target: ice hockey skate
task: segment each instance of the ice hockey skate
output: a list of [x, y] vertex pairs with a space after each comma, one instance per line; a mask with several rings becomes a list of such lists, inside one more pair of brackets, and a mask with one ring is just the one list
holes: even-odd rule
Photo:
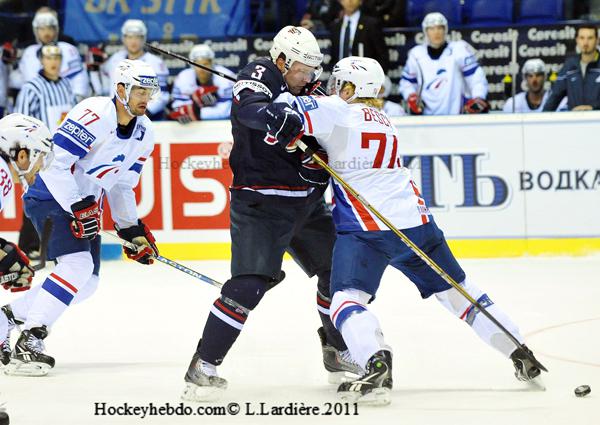
[[183, 392], [181, 398], [186, 401], [205, 402], [215, 401], [219, 399], [227, 387], [227, 381], [217, 375], [216, 366], [209, 363], [205, 362], [199, 357], [198, 353], [195, 353], [190, 364], [185, 376], [186, 387]]
[[44, 354], [45, 347], [43, 340], [47, 337], [48, 333], [46, 326], [36, 327], [23, 331], [20, 336], [11, 355], [10, 363], [5, 367], [5, 374], [15, 376], [45, 376], [55, 366], [55, 361], [53, 357]]
[[349, 350], [341, 351], [338, 350], [327, 342], [327, 337], [324, 328], [320, 327], [317, 331], [322, 345], [323, 363], [325, 368], [328, 372], [328, 383], [337, 385], [343, 382], [349, 382], [359, 377], [363, 372], [361, 368], [352, 360]]
[[[515, 376], [519, 381], [523, 381], [532, 386], [532, 388], [544, 391], [546, 389], [541, 377], [541, 372], [539, 368], [534, 365], [521, 348], [517, 348], [510, 356], [511, 359], [515, 368]], [[533, 353], [523, 344], [523, 348], [533, 357]]]
[[21, 325], [23, 322], [16, 320], [9, 305], [5, 305], [0, 308], [1, 310], [6, 316], [8, 320], [8, 331], [5, 336], [5, 340], [0, 345], [0, 362], [4, 365], [8, 365], [10, 361], [11, 350], [10, 337], [12, 331], [16, 325]]
[[379, 406], [388, 405], [391, 401], [391, 391], [393, 383], [392, 378], [392, 357], [391, 352], [384, 350], [378, 352], [368, 360], [366, 368], [366, 373], [358, 379], [350, 382], [344, 382], [339, 386], [337, 391], [340, 398], [344, 401], [366, 405]]

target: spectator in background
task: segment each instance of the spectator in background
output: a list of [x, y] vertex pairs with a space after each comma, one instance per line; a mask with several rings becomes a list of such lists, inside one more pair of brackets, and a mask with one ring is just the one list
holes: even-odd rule
[[301, 26], [313, 32], [318, 32], [323, 31], [330, 27], [334, 20], [340, 16], [342, 9], [338, 0], [310, 0], [305, 13], [300, 23]]
[[125, 48], [115, 53], [105, 62], [101, 66], [102, 79], [104, 90], [104, 95], [109, 95], [112, 90], [112, 74], [118, 63], [125, 59], [140, 60], [151, 66], [158, 76], [161, 92], [157, 98], [149, 102], [146, 115], [153, 121], [163, 119], [164, 115], [165, 109], [169, 101], [169, 93], [167, 87], [167, 79], [169, 72], [166, 66], [161, 58], [144, 50], [144, 46], [147, 36], [147, 28], [143, 21], [135, 19], [128, 19], [121, 27], [122, 41]]
[[[38, 48], [37, 57], [43, 66], [37, 76], [24, 84], [17, 97], [15, 108], [16, 112], [36, 118], [43, 122], [53, 134], [66, 115], [77, 103], [74, 92], [68, 79], [61, 76], [62, 49], [55, 44], [47, 44]], [[32, 261], [39, 257], [40, 245], [39, 237], [30, 220], [23, 213], [23, 219], [20, 231], [18, 244]], [[24, 175], [21, 182], [24, 186], [33, 184], [34, 179], [38, 169], [34, 168], [29, 173]]]
[[582, 25], [576, 31], [576, 43], [579, 54], [568, 58], [559, 72], [557, 79], [553, 84], [543, 110], [548, 111], [555, 111], [565, 95], [568, 99], [568, 109], [574, 111], [600, 110], [600, 53], [597, 48], [598, 40], [597, 28], [592, 25]]
[[367, 15], [372, 16], [380, 20], [384, 28], [385, 27], [396, 27], [405, 25], [406, 0], [364, 0], [361, 10]]
[[36, 43], [27, 47], [24, 51], [22, 56], [19, 62], [18, 69], [13, 72], [11, 76], [11, 86], [20, 90], [24, 83], [29, 81], [36, 77], [42, 66], [38, 57], [37, 53], [40, 47], [52, 43], [56, 43], [60, 49], [62, 54], [62, 63], [60, 71], [61, 77], [68, 79], [76, 96], [80, 99], [88, 97], [90, 93], [90, 89], [88, 76], [84, 69], [82, 61], [77, 48], [73, 45], [63, 41], [58, 41], [59, 25], [56, 12], [48, 8], [41, 8], [35, 15], [32, 24], [34, 34], [36, 38]]
[[375, 18], [363, 14], [360, 9], [362, 2], [361, 0], [340, 0], [343, 10], [343, 17], [335, 21], [331, 30], [331, 39], [332, 43], [330, 64], [336, 64], [340, 59], [350, 56], [359, 56], [372, 58], [378, 61], [387, 74], [389, 67], [389, 55], [382, 31], [380, 22]]
[[[198, 120], [229, 119], [232, 101], [232, 90], [234, 82], [224, 78], [198, 67], [191, 66], [179, 73], [175, 79], [172, 91], [172, 106], [173, 112], [169, 114], [169, 118], [176, 120], [183, 124]], [[213, 64], [215, 54], [209, 46], [204, 44], [200, 44], [193, 47], [188, 58], [194, 62], [232, 77], [235, 81], [236, 75], [223, 66]]]
[[488, 91], [488, 85], [485, 74], [477, 61], [474, 49], [463, 40], [447, 42], [448, 23], [445, 17], [440, 13], [435, 12], [426, 15], [422, 23], [422, 27], [425, 38], [425, 44], [415, 46], [409, 51], [407, 62], [404, 68], [400, 82], [400, 91], [403, 97], [407, 102], [410, 113], [414, 115], [450, 115], [464, 113], [486, 113], [489, 109], [486, 99]]

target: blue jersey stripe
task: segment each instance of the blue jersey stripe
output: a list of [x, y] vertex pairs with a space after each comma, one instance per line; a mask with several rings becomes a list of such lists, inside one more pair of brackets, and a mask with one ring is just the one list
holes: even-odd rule
[[88, 152], [70, 139], [63, 135], [57, 132], [53, 137], [53, 142], [58, 146], [64, 149], [70, 153], [79, 157], [80, 158], [84, 157]]
[[142, 169], [142, 164], [136, 163], [135, 163], [128, 169], [131, 171], [133, 171], [139, 174], [141, 173]]
[[337, 183], [332, 184], [335, 200], [335, 207], [332, 212], [337, 231], [341, 230], [345, 231], [356, 230], [362, 231], [363, 229], [360, 223], [353, 212], [352, 207], [346, 200], [340, 188]]

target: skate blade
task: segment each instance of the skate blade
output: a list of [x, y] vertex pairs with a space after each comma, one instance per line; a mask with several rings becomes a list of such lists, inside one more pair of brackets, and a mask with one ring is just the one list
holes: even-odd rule
[[340, 371], [338, 372], [328, 372], [328, 383], [334, 385], [338, 385], [342, 383], [347, 382], [353, 381], [359, 378], [359, 376], [345, 371]]
[[185, 401], [200, 402], [210, 402], [217, 401], [221, 398], [225, 391], [225, 388], [220, 387], [204, 386], [198, 386], [194, 384], [190, 383], [186, 383], [186, 387], [183, 392], [181, 399]]
[[45, 363], [35, 362], [23, 362], [19, 360], [11, 359], [10, 363], [4, 368], [4, 374], [10, 376], [24, 376], [39, 377], [46, 376], [49, 372], [52, 367]]
[[391, 404], [391, 390], [387, 388], [376, 388], [371, 391], [363, 395], [359, 392], [352, 391], [338, 392], [338, 396], [343, 402], [354, 403], [365, 406], [385, 406]]

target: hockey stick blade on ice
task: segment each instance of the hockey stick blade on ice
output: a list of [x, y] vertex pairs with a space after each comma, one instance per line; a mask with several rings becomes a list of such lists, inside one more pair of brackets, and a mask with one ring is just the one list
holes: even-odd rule
[[538, 368], [546, 372], [547, 368], [531, 355], [515, 337], [490, 313], [459, 284], [401, 231], [397, 228], [363, 197], [350, 186], [345, 180], [302, 141], [298, 139], [297, 145], [301, 150], [308, 154], [353, 196], [401, 239], [404, 244], [410, 249], [437, 274], [460, 293], [465, 298], [476, 308], [480, 311], [492, 322], [514, 343], [517, 348], [521, 349], [532, 363]]

